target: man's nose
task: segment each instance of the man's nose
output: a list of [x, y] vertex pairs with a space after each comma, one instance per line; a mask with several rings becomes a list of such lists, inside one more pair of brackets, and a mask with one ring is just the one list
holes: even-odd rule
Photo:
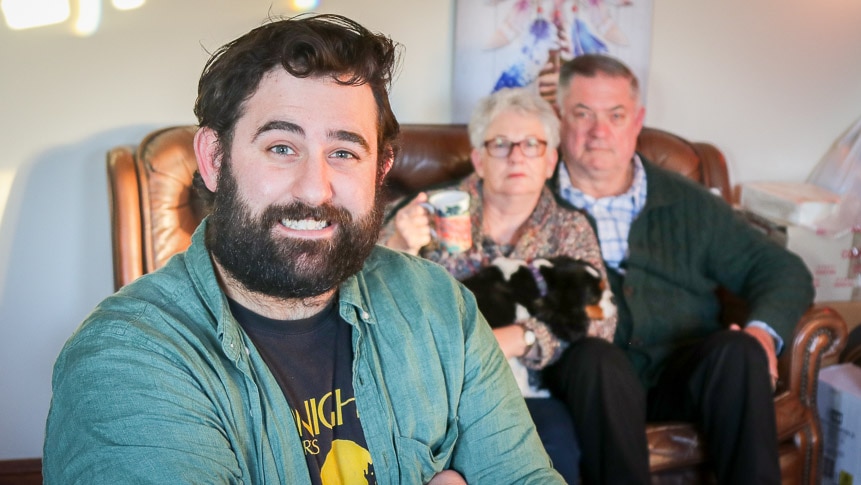
[[293, 192], [292, 196], [310, 205], [315, 206], [331, 201], [333, 195], [332, 180], [332, 169], [326, 160], [325, 156], [320, 155], [318, 156], [311, 156], [302, 162], [299, 174], [293, 185]]
[[601, 137], [605, 136], [609, 129], [609, 120], [605, 118], [598, 116], [594, 120], [590, 128], [589, 132], [592, 136]]

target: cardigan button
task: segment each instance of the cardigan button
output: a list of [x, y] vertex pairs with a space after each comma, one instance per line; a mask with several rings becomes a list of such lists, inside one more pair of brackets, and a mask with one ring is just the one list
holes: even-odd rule
[[625, 296], [629, 297], [633, 295], [635, 290], [634, 289], [632, 286], [625, 286], [623, 290], [623, 292], [625, 295]]

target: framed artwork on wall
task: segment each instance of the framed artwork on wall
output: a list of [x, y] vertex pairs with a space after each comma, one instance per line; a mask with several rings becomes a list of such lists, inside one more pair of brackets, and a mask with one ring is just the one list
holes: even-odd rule
[[532, 86], [553, 103], [555, 99], [555, 85], [560, 63], [585, 53], [603, 53], [619, 58], [631, 68], [640, 80], [642, 94], [646, 91], [651, 40], [652, 0], [456, 0], [455, 45], [452, 98], [453, 122], [467, 122], [475, 104], [480, 98], [505, 87]]

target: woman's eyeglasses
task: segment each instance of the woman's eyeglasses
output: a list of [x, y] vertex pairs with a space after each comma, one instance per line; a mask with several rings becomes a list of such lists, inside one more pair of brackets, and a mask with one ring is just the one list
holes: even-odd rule
[[491, 156], [497, 158], [507, 158], [512, 152], [515, 146], [518, 146], [523, 156], [530, 158], [540, 157], [545, 153], [547, 145], [547, 141], [539, 139], [533, 135], [518, 142], [513, 142], [503, 137], [496, 137], [484, 142], [484, 146]]

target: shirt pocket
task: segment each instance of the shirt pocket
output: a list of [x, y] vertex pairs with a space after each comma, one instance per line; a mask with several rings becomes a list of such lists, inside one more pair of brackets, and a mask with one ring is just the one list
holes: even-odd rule
[[435, 474], [446, 469], [452, 460], [453, 450], [459, 436], [457, 426], [454, 422], [453, 425], [448, 427], [446, 434], [440, 444], [434, 448], [413, 438], [402, 436], [396, 437], [397, 454], [400, 473], [400, 483], [421, 484], [428, 483]]

